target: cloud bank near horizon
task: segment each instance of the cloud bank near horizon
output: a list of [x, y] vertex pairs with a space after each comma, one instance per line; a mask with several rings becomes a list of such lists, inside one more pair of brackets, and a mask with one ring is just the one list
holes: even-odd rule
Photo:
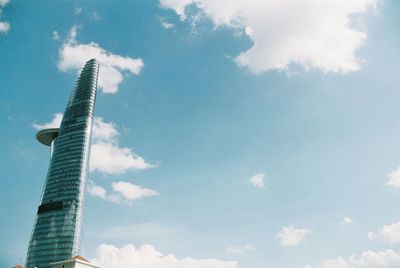
[[[178, 258], [172, 254], [165, 255], [157, 250], [153, 245], [143, 245], [139, 247], [135, 247], [132, 243], [119, 248], [113, 245], [102, 244], [96, 249], [96, 257], [90, 260], [94, 264], [106, 267], [115, 268], [124, 268], [128, 267], [143, 268], [237, 268], [237, 261], [226, 261], [214, 259], [194, 259], [189, 257], [185, 258]], [[112, 256], [112, 261], [110, 266], [110, 256]]]

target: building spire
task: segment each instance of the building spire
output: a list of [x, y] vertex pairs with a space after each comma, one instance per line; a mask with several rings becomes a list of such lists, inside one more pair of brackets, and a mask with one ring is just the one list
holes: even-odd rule
[[34, 227], [28, 249], [26, 264], [26, 268], [49, 268], [51, 263], [66, 260], [81, 253], [82, 235], [82, 227], [84, 212], [90, 149], [98, 75], [99, 65], [97, 59], [90, 59], [84, 66], [69, 100], [63, 116], [60, 128], [51, 130], [43, 130], [38, 133], [37, 137], [40, 142], [47, 145], [52, 145], [52, 155], [43, 191], [41, 202], [38, 208]]

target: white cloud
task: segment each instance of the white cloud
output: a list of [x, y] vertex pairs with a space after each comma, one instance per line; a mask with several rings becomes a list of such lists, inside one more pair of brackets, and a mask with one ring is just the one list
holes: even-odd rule
[[107, 193], [107, 190], [100, 186], [91, 183], [88, 188], [88, 192], [92, 195], [100, 198], [104, 200], [110, 201], [116, 203], [123, 203], [130, 204], [134, 201], [145, 197], [149, 197], [159, 195], [157, 191], [139, 186], [128, 182], [119, 181], [112, 183], [112, 191]]
[[[116, 126], [112, 123], [104, 122], [101, 117], [95, 117], [93, 121], [92, 137], [92, 141], [90, 159], [90, 171], [97, 171], [109, 174], [121, 174], [130, 170], [145, 169], [150, 168], [154, 166], [145, 161], [142, 157], [138, 156], [129, 148], [119, 146], [118, 133]], [[37, 129], [56, 128], [60, 126], [62, 118], [62, 113], [56, 113], [51, 122], [43, 124], [32, 124], [33, 127]]]
[[279, 239], [280, 243], [284, 246], [294, 246], [298, 244], [305, 236], [310, 234], [313, 232], [310, 230], [305, 228], [301, 229], [296, 229], [292, 226], [291, 225], [287, 227], [283, 227], [281, 231], [275, 236]]
[[264, 188], [263, 187], [265, 186], [264, 183], [265, 174], [263, 173], [258, 173], [249, 178], [250, 183], [256, 187]]
[[90, 169], [92, 171], [99, 171], [104, 173], [115, 174], [120, 174], [125, 172], [129, 170], [140, 169], [147, 169], [153, 166], [148, 163], [141, 157], [134, 154], [130, 148], [120, 147], [116, 144], [111, 142], [98, 142], [93, 144], [91, 148]]
[[[104, 267], [117, 268], [135, 267], [136, 268], [233, 268], [237, 267], [237, 261], [225, 261], [213, 259], [200, 259], [184, 258], [180, 259], [171, 254], [165, 255], [158, 251], [151, 245], [143, 245], [137, 248], [133, 245], [129, 244], [121, 248], [117, 248], [116, 246], [103, 244], [96, 249], [96, 257], [90, 262]], [[112, 256], [112, 260], [110, 263], [110, 256]]]
[[161, 6], [175, 10], [182, 20], [190, 21], [194, 15], [189, 14], [184, 10], [190, 5], [195, 5], [205, 14], [209, 17], [216, 26], [227, 26], [237, 30], [241, 30], [252, 40], [253, 44], [249, 49], [239, 54], [235, 59], [238, 65], [248, 67], [252, 73], [258, 73], [272, 69], [287, 70], [291, 64], [299, 64], [306, 69], [316, 68], [326, 72], [342, 72], [357, 71], [360, 67], [360, 61], [356, 56], [356, 52], [365, 42], [367, 35], [363, 28], [355, 25], [354, 20], [355, 16], [363, 14], [371, 9], [375, 9], [379, 0], [282, 0], [278, 1], [272, 0], [239, 0], [225, 1], [203, 0], [160, 0]]
[[95, 117], [93, 123], [93, 130], [92, 128], [93, 136], [93, 141], [96, 142], [102, 141], [107, 142], [117, 142], [117, 138], [119, 134], [115, 124], [113, 123], [107, 123], [103, 121], [103, 118], [99, 117]]
[[130, 148], [124, 147], [120, 147], [118, 137], [119, 133], [116, 127], [113, 123], [105, 123], [101, 117], [95, 117], [93, 124], [93, 140], [91, 148], [90, 163], [90, 171], [97, 171], [110, 174], [121, 174], [130, 170], [147, 169], [153, 167], [153, 165], [149, 164], [141, 157], [135, 154]]
[[[119, 133], [114, 123], [107, 123], [103, 121], [103, 118], [99, 117], [95, 117], [93, 121], [92, 138], [94, 142], [101, 141], [111, 141], [115, 142]], [[42, 124], [37, 124], [35, 123], [31, 126], [38, 130], [49, 128], [58, 128], [60, 127], [63, 115], [62, 113], [57, 113], [53, 115], [53, 119], [50, 122]]]
[[140, 186], [127, 182], [120, 181], [118, 182], [113, 182], [112, 185], [113, 190], [118, 193], [124, 198], [131, 201], [145, 197], [154, 196], [158, 195], [158, 192], [155, 191], [150, 189], [144, 188]]
[[94, 196], [99, 197], [106, 200], [108, 199], [107, 195], [107, 191], [102, 187], [97, 185], [91, 184], [93, 185], [89, 185], [88, 190], [89, 193]]
[[7, 22], [0, 22], [0, 33], [7, 33], [10, 29], [10, 24]]
[[357, 255], [353, 255], [347, 258], [339, 257], [332, 259], [325, 260], [320, 268], [356, 268], [360, 267], [365, 268], [398, 267], [400, 266], [400, 253], [391, 249], [381, 251], [375, 251], [369, 250]]
[[392, 186], [397, 188], [400, 187], [400, 166], [398, 169], [394, 171], [389, 174], [389, 178], [390, 178], [388, 182], [387, 181], [387, 185]]
[[92, 12], [91, 17], [92, 19], [97, 21], [101, 20], [101, 18], [99, 14], [97, 13], [99, 12], [94, 11], [96, 12]]
[[175, 27], [175, 25], [171, 23], [167, 22], [161, 22], [161, 26], [165, 29], [171, 29]]
[[339, 222], [339, 225], [348, 225], [353, 223], [352, 219], [349, 217], [344, 217], [342, 221]]
[[76, 15], [81, 13], [83, 10], [83, 8], [79, 6], [76, 6], [74, 10], [74, 12]]
[[[10, 30], [10, 26], [11, 27], [9, 23], [5, 21], [0, 21], [0, 33], [6, 33]], [[6, 6], [9, 2], [9, 0], [0, 0], [0, 15], [1, 17], [2, 9], [2, 8]]]
[[322, 266], [320, 267], [323, 268], [350, 268], [350, 266], [346, 260], [341, 257], [339, 257], [335, 259], [329, 259], [324, 261]]
[[98, 81], [98, 87], [105, 93], [117, 93], [119, 84], [124, 80], [124, 74], [131, 74], [138, 75], [143, 67], [144, 65], [142, 59], [138, 58], [124, 57], [110, 52], [100, 47], [99, 44], [92, 42], [88, 44], [81, 44], [77, 43], [76, 38], [78, 27], [75, 26], [70, 29], [69, 37], [65, 41], [59, 51], [59, 55], [58, 68], [62, 71], [73, 71], [80, 72], [86, 61], [95, 57], [100, 63], [100, 67]]
[[368, 233], [368, 237], [370, 240], [378, 238], [388, 242], [392, 244], [400, 244], [400, 222], [399, 222], [383, 226], [383, 228], [379, 231], [377, 233], [371, 232]]
[[174, 24], [167, 21], [167, 18], [163, 17], [159, 17], [160, 23], [162, 28], [169, 30], [167, 29], [172, 29], [176, 26]]
[[0, 0], [0, 6], [3, 7], [10, 2], [8, 1], [10, 0]]
[[243, 246], [230, 246], [225, 249], [228, 252], [238, 254], [242, 254], [247, 252], [256, 250], [255, 246], [251, 245], [247, 245]]
[[58, 31], [53, 31], [52, 34], [52, 39], [55, 40], [59, 40], [60, 38]]
[[63, 114], [61, 113], [57, 113], [55, 114], [54, 114], [53, 118], [50, 122], [42, 124], [35, 124], [37, 123], [32, 124], [32, 127], [38, 130], [50, 128], [59, 128], [62, 120]]

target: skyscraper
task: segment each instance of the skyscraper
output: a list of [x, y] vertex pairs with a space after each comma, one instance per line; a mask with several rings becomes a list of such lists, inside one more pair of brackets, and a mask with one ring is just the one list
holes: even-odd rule
[[50, 159], [50, 164], [42, 194], [41, 202], [38, 208], [34, 227], [28, 249], [26, 264], [26, 268], [49, 268], [51, 262], [61, 261], [69, 259], [73, 256], [80, 254], [81, 248], [82, 224], [85, 207], [85, 201], [91, 139], [92, 133], [92, 125], [97, 85], [99, 63], [93, 59], [86, 63], [78, 79], [77, 84], [71, 95], [64, 113], [61, 124], [60, 129], [45, 129], [38, 132], [37, 137], [38, 141], [50, 147], [51, 154]]

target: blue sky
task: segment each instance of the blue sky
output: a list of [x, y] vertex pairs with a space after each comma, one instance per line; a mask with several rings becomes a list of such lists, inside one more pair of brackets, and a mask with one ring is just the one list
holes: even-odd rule
[[57, 124], [84, 61], [95, 55], [102, 64], [98, 92], [85, 230], [84, 256], [106, 268], [135, 267], [299, 268], [400, 267], [400, 215], [397, 205], [400, 201], [400, 129], [399, 90], [400, 2], [393, 0], [211, 1], [205, 0], [117, 1], [34, 1], [0, 0], [0, 73], [1, 175], [0, 266], [5, 268], [24, 261], [27, 247], [49, 162], [49, 150], [34, 140], [37, 129]]

